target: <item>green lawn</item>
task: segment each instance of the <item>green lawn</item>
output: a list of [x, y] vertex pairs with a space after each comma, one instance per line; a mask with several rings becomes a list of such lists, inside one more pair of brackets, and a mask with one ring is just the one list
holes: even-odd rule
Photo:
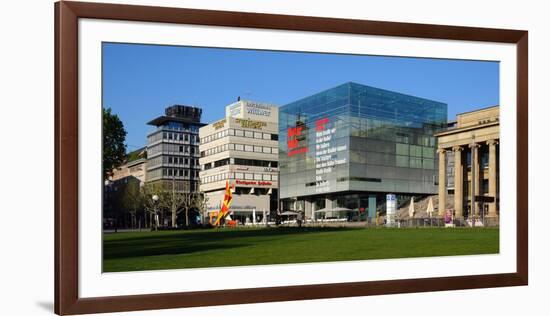
[[104, 233], [104, 272], [231, 266], [316, 262], [374, 259], [499, 253], [499, 230], [492, 228], [446, 228], [389, 229], [339, 228], [290, 228], [265, 228], [221, 229], [181, 231]]

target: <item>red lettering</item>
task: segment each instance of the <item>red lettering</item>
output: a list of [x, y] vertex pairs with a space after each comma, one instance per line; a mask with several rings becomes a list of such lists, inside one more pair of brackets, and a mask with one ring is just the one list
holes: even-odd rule
[[306, 147], [302, 147], [304, 148], [299, 148], [288, 152], [288, 155], [289, 157], [292, 156], [299, 154], [300, 154], [308, 152], [308, 148]]
[[329, 119], [327, 118], [323, 118], [316, 121], [316, 131], [321, 131], [325, 130], [326, 126], [325, 125], [329, 123]]

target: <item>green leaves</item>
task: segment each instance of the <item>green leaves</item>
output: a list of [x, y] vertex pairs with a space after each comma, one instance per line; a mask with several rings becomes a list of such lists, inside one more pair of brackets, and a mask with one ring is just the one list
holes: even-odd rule
[[124, 143], [127, 133], [122, 122], [117, 115], [111, 113], [111, 108], [103, 109], [103, 168], [104, 178], [107, 178], [108, 174], [116, 167], [123, 163], [126, 155], [126, 147]]

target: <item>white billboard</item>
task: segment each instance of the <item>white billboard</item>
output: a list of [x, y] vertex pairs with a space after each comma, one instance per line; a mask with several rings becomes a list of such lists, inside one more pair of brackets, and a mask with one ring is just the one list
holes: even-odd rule
[[393, 227], [395, 224], [395, 220], [397, 209], [397, 204], [396, 195], [394, 194], [387, 194], [386, 197], [386, 226], [389, 227]]

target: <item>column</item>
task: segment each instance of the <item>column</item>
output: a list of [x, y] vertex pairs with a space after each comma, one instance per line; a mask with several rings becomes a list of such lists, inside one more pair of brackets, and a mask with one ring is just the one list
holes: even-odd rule
[[309, 199], [305, 199], [304, 219], [311, 219], [313, 216], [312, 204], [313, 204]]
[[487, 143], [489, 147], [489, 195], [495, 198], [495, 201], [493, 203], [489, 203], [489, 210], [488, 217], [496, 217], [497, 215], [496, 209], [497, 187], [497, 171], [496, 150], [496, 146], [498, 142], [495, 140], [488, 140]]
[[452, 148], [455, 156], [454, 163], [455, 168], [454, 187], [455, 187], [454, 192], [454, 196], [455, 218], [460, 220], [463, 216], [463, 177], [462, 154], [463, 147], [457, 146]]
[[[480, 145], [476, 143], [468, 145], [472, 148], [471, 167], [470, 180], [471, 178], [471, 188], [473, 187], [474, 196], [480, 195], [480, 181], [479, 183], [480, 175], [479, 152]], [[469, 199], [471, 199], [471, 213], [475, 216], [481, 216], [480, 211], [478, 205], [478, 203], [473, 200], [470, 193]]]
[[[333, 201], [331, 197], [327, 196], [325, 199], [325, 206], [326, 210], [331, 210], [333, 207]], [[327, 216], [327, 214], [330, 216], [333, 216], [332, 210], [330, 213], [328, 213], [325, 211], [324, 216]]]
[[438, 198], [439, 202], [438, 211], [439, 216], [444, 216], [445, 212], [446, 204], [446, 149], [442, 148], [438, 150], [439, 156], [439, 167]]
[[369, 195], [368, 200], [368, 214], [369, 220], [367, 221], [372, 222], [376, 217], [376, 210], [377, 206], [376, 204], [377, 200], [376, 195]]

